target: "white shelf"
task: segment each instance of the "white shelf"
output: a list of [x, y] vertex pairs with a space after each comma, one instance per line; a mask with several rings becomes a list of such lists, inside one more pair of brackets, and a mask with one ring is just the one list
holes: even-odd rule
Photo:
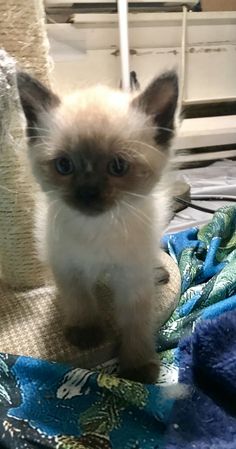
[[200, 98], [192, 100], [190, 99], [184, 100], [183, 105], [186, 106], [209, 104], [209, 103], [213, 104], [225, 102], [235, 102], [236, 100], [236, 95], [232, 96], [222, 97], [216, 97], [212, 98], [208, 97], [207, 99], [205, 98]]
[[[203, 33], [202, 42], [204, 46], [204, 41], [210, 45], [217, 44], [235, 44], [236, 40], [236, 11], [231, 12], [191, 12], [187, 13], [187, 26], [189, 31], [188, 38], [188, 46], [194, 45], [194, 43], [200, 44], [202, 40], [198, 37]], [[170, 28], [169, 36], [165, 36], [164, 42], [162, 42], [162, 46], [169, 46], [169, 41], [171, 36], [175, 37], [176, 30], [181, 30], [183, 17], [182, 12], [148, 13], [143, 13], [131, 12], [128, 14], [129, 28], [130, 35], [133, 29], [141, 30], [136, 33], [138, 41], [140, 41], [139, 37], [140, 31], [142, 34], [143, 47], [148, 47], [147, 41], [151, 43], [157, 42], [157, 35], [166, 27]], [[72, 23], [82, 28], [86, 27], [105, 28], [118, 28], [118, 15], [109, 13], [80, 13], [71, 15]], [[228, 27], [228, 31], [222, 33], [223, 27]], [[159, 35], [158, 40], [164, 41]], [[213, 34], [215, 30], [216, 32], [213, 39]], [[225, 38], [228, 32], [227, 41]], [[193, 34], [196, 35], [193, 41]], [[203, 32], [199, 29], [202, 28]]]
[[[128, 16], [130, 23], [149, 24], [155, 23], [157, 25], [168, 26], [172, 24], [177, 23], [181, 24], [183, 16], [181, 12], [150, 13], [144, 13], [130, 12]], [[188, 25], [192, 25], [194, 24], [198, 25], [223, 24], [236, 24], [236, 11], [231, 12], [189, 12], [187, 17]], [[74, 23], [82, 24], [97, 23], [97, 24], [102, 23], [113, 23], [118, 24], [118, 14], [102, 13], [86, 13], [78, 14], [73, 14], [73, 19]]]
[[198, 148], [215, 146], [236, 144], [236, 115], [224, 116], [200, 118], [188, 119], [183, 121], [174, 143], [174, 149], [179, 150], [194, 148]]
[[[83, 3], [88, 4], [93, 3], [97, 4], [101, 3], [116, 4], [118, 0], [106, 0], [102, 1], [96, 0], [83, 0], [79, 1], [65, 0], [45, 0], [46, 7], [47, 6], [52, 6], [61, 5], [59, 6], [66, 5], [70, 4], [68, 5]], [[130, 4], [135, 3], [159, 3], [163, 5], [164, 7], [163, 3], [165, 3], [169, 5], [167, 6], [174, 5], [182, 5], [184, 4], [190, 6], [194, 6], [197, 2], [197, 0], [189, 0], [185, 1], [173, 0], [167, 0], [160, 2], [162, 1], [159, 2], [155, 0], [128, 0]]]

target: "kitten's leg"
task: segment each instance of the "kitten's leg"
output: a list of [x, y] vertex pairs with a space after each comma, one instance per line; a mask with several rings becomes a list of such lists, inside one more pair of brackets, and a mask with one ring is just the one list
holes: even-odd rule
[[113, 283], [115, 296], [116, 316], [121, 332], [120, 359], [121, 375], [132, 380], [140, 381], [146, 383], [153, 383], [157, 380], [159, 372], [159, 360], [155, 350], [154, 328], [152, 308], [153, 286], [152, 270], [147, 273], [141, 266], [134, 269], [120, 270], [118, 280], [117, 273]]
[[100, 324], [100, 317], [98, 311], [97, 302], [91, 287], [82, 273], [65, 273], [62, 271], [54, 269], [54, 275], [61, 299], [62, 308], [64, 315], [64, 321], [63, 325], [65, 329], [65, 334], [68, 340], [74, 345], [84, 349], [96, 346], [103, 340], [104, 335], [102, 326]]

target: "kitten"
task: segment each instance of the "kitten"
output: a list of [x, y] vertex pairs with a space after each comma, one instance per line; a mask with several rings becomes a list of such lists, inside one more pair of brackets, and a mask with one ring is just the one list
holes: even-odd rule
[[[99, 86], [75, 92], [71, 95], [61, 99], [29, 75], [19, 72], [18, 79], [20, 98], [28, 124], [29, 155], [34, 175], [48, 198], [46, 240], [47, 255], [62, 302], [65, 330], [72, 343], [82, 347], [98, 344], [103, 335], [102, 318], [93, 292], [93, 288], [99, 276], [108, 271], [114, 296], [115, 317], [120, 330], [120, 342], [119, 357], [122, 376], [147, 383], [155, 382], [159, 372], [159, 363], [155, 348], [152, 302], [154, 288], [153, 261], [158, 258], [160, 236], [169, 214], [164, 190], [170, 181], [169, 163], [170, 155], [169, 147], [174, 130], [174, 121], [178, 95], [178, 82], [175, 72], [167, 72], [153, 81], [144, 92], [132, 99], [129, 94]], [[154, 187], [160, 197], [158, 209], [153, 195]]]

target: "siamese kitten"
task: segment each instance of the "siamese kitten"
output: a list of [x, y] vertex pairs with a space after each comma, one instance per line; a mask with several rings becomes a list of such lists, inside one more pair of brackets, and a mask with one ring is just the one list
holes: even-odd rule
[[[178, 95], [178, 82], [175, 72], [167, 72], [153, 81], [144, 92], [133, 98], [128, 94], [100, 86], [77, 91], [71, 95], [61, 99], [36, 80], [24, 73], [18, 73], [18, 84], [21, 101], [28, 124], [29, 156], [35, 177], [48, 198], [45, 243], [48, 258], [62, 302], [65, 332], [72, 343], [84, 348], [98, 343], [103, 336], [102, 317], [92, 289], [101, 273], [109, 273], [110, 282], [114, 297], [115, 316], [120, 332], [119, 358], [122, 376], [147, 383], [156, 382], [159, 371], [159, 363], [155, 350], [154, 330], [152, 303], [154, 289], [153, 262], [158, 258], [161, 233], [168, 213], [168, 206], [164, 191], [171, 177], [168, 167], [170, 152], [169, 146], [174, 130], [174, 119]], [[153, 195], [154, 187], [159, 195], [159, 203], [155, 200]]]

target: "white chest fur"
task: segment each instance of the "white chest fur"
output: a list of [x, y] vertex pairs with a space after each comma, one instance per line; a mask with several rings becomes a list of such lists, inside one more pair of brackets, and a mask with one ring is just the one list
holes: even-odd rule
[[52, 203], [48, 209], [47, 232], [47, 240], [48, 256], [50, 263], [56, 262], [63, 265], [67, 269], [70, 267], [81, 267], [92, 275], [91, 269], [95, 276], [100, 271], [108, 270], [113, 265], [117, 265], [144, 264], [153, 257], [154, 250], [158, 248], [158, 241], [160, 237], [160, 233], [158, 224], [155, 219], [153, 200], [147, 199], [142, 205], [142, 209], [132, 210], [114, 210], [96, 217], [87, 217], [65, 206], [61, 207], [58, 203]]

